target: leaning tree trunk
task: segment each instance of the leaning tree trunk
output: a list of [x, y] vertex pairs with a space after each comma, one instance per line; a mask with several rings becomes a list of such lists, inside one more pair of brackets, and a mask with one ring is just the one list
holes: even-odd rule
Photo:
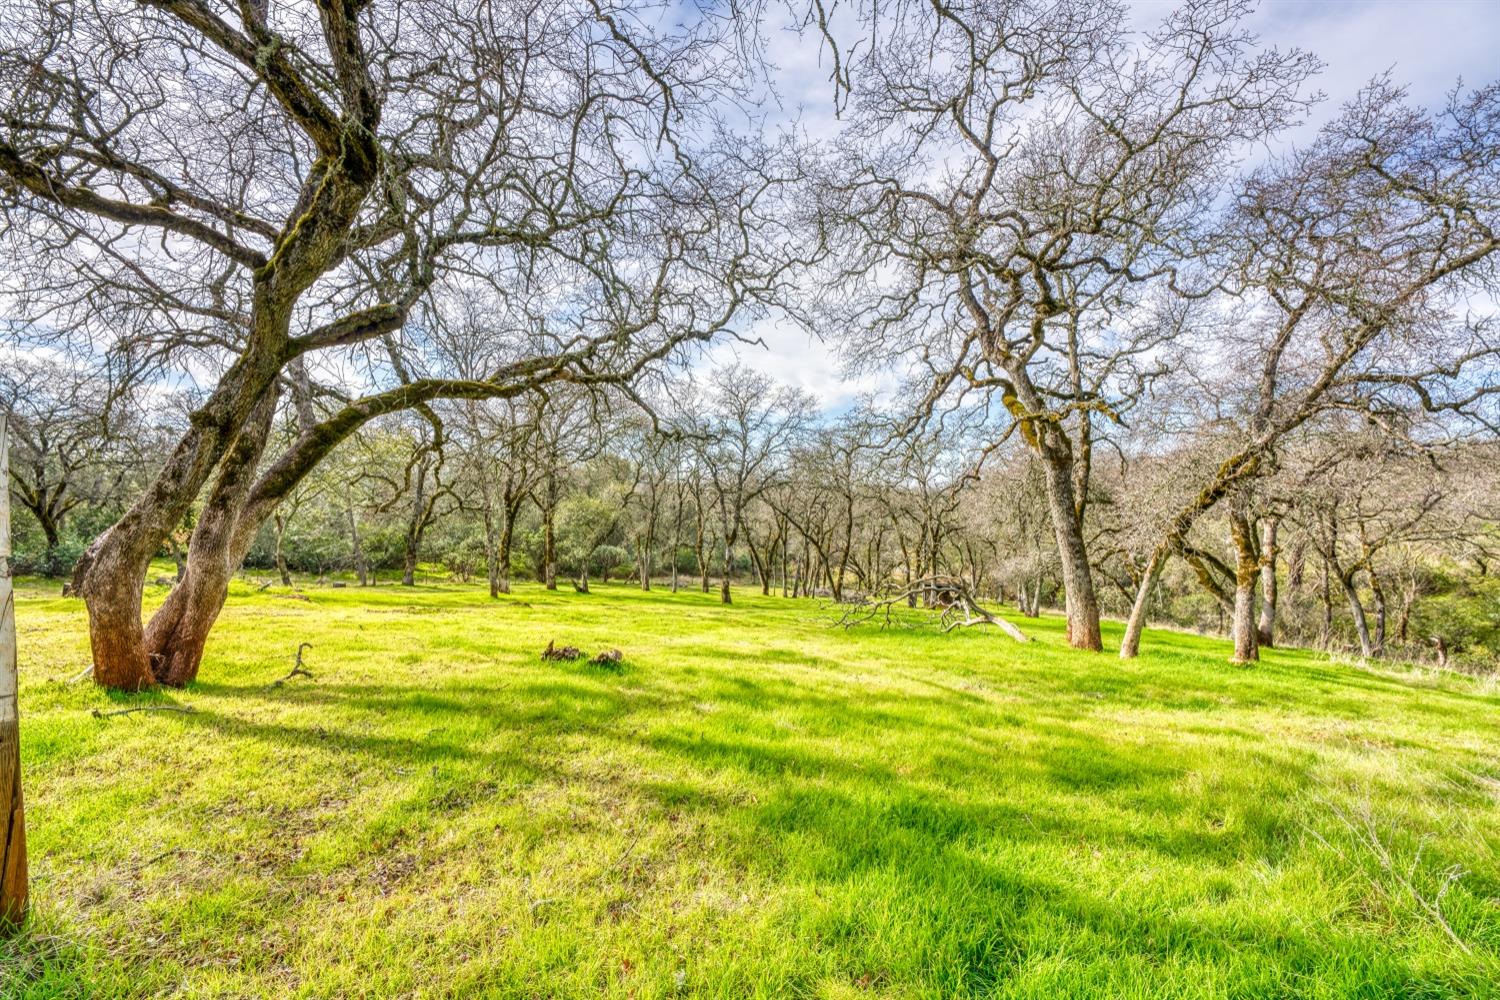
[[1077, 512], [1071, 460], [1056, 448], [1042, 453], [1050, 515], [1060, 557], [1064, 590], [1068, 641], [1073, 648], [1094, 651], [1102, 650], [1099, 607], [1082, 528]]
[[1354, 581], [1354, 571], [1339, 572], [1340, 581], [1350, 608], [1363, 657], [1370, 658], [1375, 654], [1365, 609]]
[[1150, 596], [1162, 567], [1166, 560], [1166, 551], [1161, 547], [1157, 547], [1153, 552], [1141, 577], [1122, 641], [1120, 655], [1124, 660], [1138, 656], [1141, 636], [1144, 628]]
[[21, 925], [27, 913], [28, 876], [19, 746], [18, 675], [13, 591], [10, 568], [11, 550], [10, 531], [8, 441], [5, 415], [0, 413], [0, 930], [13, 930]]

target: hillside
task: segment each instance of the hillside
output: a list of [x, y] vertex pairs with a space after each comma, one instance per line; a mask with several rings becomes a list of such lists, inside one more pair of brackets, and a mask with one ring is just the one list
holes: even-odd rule
[[[1368, 669], [1301, 651], [1269, 650], [1254, 668], [1229, 667], [1225, 642], [1153, 632], [1138, 662], [1067, 650], [1056, 619], [1023, 622], [1036, 641], [1021, 646], [992, 630], [837, 628], [828, 608], [738, 591], [729, 610], [707, 595], [599, 586], [588, 597], [529, 586], [493, 602], [477, 587], [307, 589], [304, 599], [236, 584], [193, 688], [130, 698], [68, 681], [88, 665], [82, 604], [24, 584], [18, 598], [23, 748], [37, 919], [28, 935], [0, 953], [5, 996], [610, 997], [1478, 997], [1500, 992], [1500, 703], [1493, 679]], [[548, 641], [624, 651], [620, 667], [540, 661]], [[303, 641], [311, 674], [277, 685]], [[160, 703], [193, 708], [98, 717], [90, 713]]]

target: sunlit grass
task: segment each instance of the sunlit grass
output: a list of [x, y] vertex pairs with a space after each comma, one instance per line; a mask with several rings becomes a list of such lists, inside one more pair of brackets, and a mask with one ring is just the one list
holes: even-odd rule
[[[1360, 669], [1296, 651], [1273, 651], [1254, 669], [1230, 667], [1224, 642], [1155, 632], [1138, 662], [1068, 651], [1057, 620], [1024, 623], [1038, 641], [1021, 647], [994, 631], [835, 629], [830, 609], [739, 591], [728, 610], [711, 595], [597, 586], [589, 597], [528, 587], [494, 602], [476, 587], [305, 589], [306, 601], [236, 583], [197, 684], [186, 691], [113, 698], [71, 678], [88, 664], [81, 604], [24, 586], [19, 604], [24, 760], [37, 918], [29, 935], [0, 953], [5, 996], [597, 997], [1477, 997], [1496, 993], [1500, 960], [1500, 696], [1468, 677]], [[621, 668], [542, 663], [537, 654], [549, 641], [625, 651]], [[96, 719], [89, 710], [159, 702], [194, 708]], [[276, 686], [303, 640], [313, 676]]]

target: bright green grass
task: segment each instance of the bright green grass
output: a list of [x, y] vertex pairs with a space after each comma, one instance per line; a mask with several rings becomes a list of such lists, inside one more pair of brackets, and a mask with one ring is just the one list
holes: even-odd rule
[[[1139, 662], [1068, 651], [1056, 619], [1026, 623], [1039, 641], [1021, 647], [994, 631], [835, 629], [829, 608], [740, 592], [727, 610], [713, 596], [597, 586], [590, 597], [529, 587], [496, 602], [470, 587], [308, 589], [308, 602], [236, 584], [194, 688], [115, 699], [70, 678], [88, 663], [81, 605], [34, 586], [20, 592], [22, 717], [36, 919], [18, 945], [0, 946], [0, 992], [8, 996], [589, 997], [1476, 997], [1500, 994], [1500, 701], [1493, 684], [1450, 675], [1372, 671], [1278, 650], [1253, 669], [1229, 667], [1225, 643], [1181, 634], [1153, 633]], [[543, 663], [536, 656], [549, 640], [625, 651], [623, 669]], [[197, 714], [152, 713], [97, 719], [89, 709], [159, 701], [193, 706]], [[305, 639], [314, 676], [271, 689]], [[1447, 872], [1462, 873], [1437, 903]]]

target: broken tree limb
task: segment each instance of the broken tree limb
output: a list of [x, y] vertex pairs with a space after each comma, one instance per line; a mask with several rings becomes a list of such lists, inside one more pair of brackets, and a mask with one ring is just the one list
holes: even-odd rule
[[877, 598], [866, 598], [844, 611], [838, 623], [841, 627], [848, 628], [878, 619], [882, 628], [897, 624], [896, 610], [903, 605], [914, 605], [919, 597], [924, 608], [941, 609], [939, 620], [943, 632], [981, 624], [993, 625], [1018, 642], [1029, 642], [1029, 637], [1011, 622], [985, 609], [974, 596], [966, 582], [957, 577], [931, 576], [913, 581], [898, 590]]
[[303, 664], [303, 651], [313, 649], [312, 643], [302, 641], [297, 648], [294, 665], [290, 672], [284, 676], [272, 682], [268, 687], [273, 688], [280, 687], [295, 677], [302, 676], [312, 679], [314, 675]]

